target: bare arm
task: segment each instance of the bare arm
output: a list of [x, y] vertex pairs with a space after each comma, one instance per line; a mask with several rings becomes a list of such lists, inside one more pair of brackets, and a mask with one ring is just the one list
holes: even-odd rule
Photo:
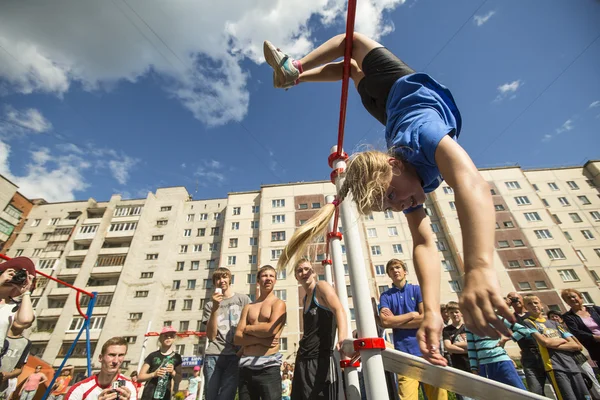
[[578, 352], [582, 350], [582, 348], [581, 344], [574, 340], [573, 337], [567, 337], [566, 339], [566, 343], [561, 344], [556, 347], [556, 349], [558, 349], [571, 352]]
[[237, 326], [236, 331], [234, 338], [234, 344], [237, 346], [247, 346], [255, 343], [247, 343], [247, 335], [243, 334], [247, 325], [247, 314], [248, 316], [249, 305], [245, 305], [243, 309], [240, 319]]
[[336, 320], [338, 332], [338, 341], [342, 341], [348, 338], [347, 316], [332, 286], [326, 282], [322, 281], [317, 283], [318, 293], [318, 299], [322, 301], [324, 305], [334, 313]]
[[[449, 339], [445, 339], [444, 342], [444, 347], [449, 353], [454, 354], [467, 354], [467, 349], [452, 343]], [[465, 345], [468, 343], [464, 341]]]
[[146, 363], [144, 363], [138, 375], [138, 381], [143, 382], [148, 381], [152, 379], [157, 376], [156, 370], [152, 373], [148, 373], [148, 371], [150, 367], [150, 365]]
[[21, 325], [29, 326], [33, 322], [34, 318], [34, 313], [32, 304], [31, 299], [31, 294], [30, 289], [33, 279], [32, 275], [28, 274], [28, 279], [26, 284], [22, 289], [22, 293], [21, 302], [17, 311], [14, 318], [14, 322], [16, 322]]
[[9, 379], [17, 377], [21, 374], [22, 370], [22, 368], [17, 368], [12, 371], [8, 373], [4, 373], [3, 376], [4, 379]]
[[420, 326], [423, 320], [424, 310], [423, 302], [418, 303], [418, 312], [416, 316], [411, 320], [405, 324], [406, 329], [418, 329]]
[[251, 325], [246, 325], [244, 332], [245, 334], [263, 338], [276, 336], [283, 327], [286, 319], [286, 307], [284, 302], [278, 299], [274, 304], [272, 309], [270, 319], [266, 322], [261, 322]]
[[556, 349], [560, 345], [566, 342], [566, 340], [562, 338], [549, 338], [543, 335], [538, 332], [535, 332], [530, 335], [536, 340], [537, 344], [538, 343], [545, 347], [550, 348]]
[[223, 298], [222, 294], [215, 293], [212, 297], [212, 304], [211, 313], [207, 323], [206, 331], [207, 337], [210, 341], [214, 341], [217, 335], [218, 330], [217, 323], [219, 309], [220, 303]]
[[495, 310], [510, 321], [515, 319], [500, 294], [500, 290], [493, 262], [495, 231], [495, 213], [489, 187], [464, 149], [450, 137], [446, 136], [440, 142], [435, 154], [435, 159], [442, 176], [454, 190], [459, 221], [461, 225], [464, 253], [465, 287], [460, 300], [460, 307], [464, 312], [465, 323], [470, 330], [477, 335], [498, 338], [500, 332], [508, 337], [510, 333], [498, 317]]

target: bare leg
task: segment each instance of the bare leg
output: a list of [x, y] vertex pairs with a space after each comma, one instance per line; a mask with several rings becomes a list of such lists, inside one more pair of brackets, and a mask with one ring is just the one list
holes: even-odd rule
[[[300, 61], [304, 71], [307, 71], [320, 66], [331, 62], [339, 58], [344, 56], [345, 44], [345, 34], [340, 34], [330, 39], [304, 57]], [[356, 61], [358, 68], [362, 69], [362, 62], [367, 53], [373, 49], [384, 46], [360, 33], [354, 33], [352, 54], [352, 58]]]
[[[343, 75], [343, 61], [326, 64], [306, 71], [300, 74], [299, 79], [300, 82], [332, 82], [341, 80]], [[351, 63], [351, 76], [356, 86], [364, 76], [362, 71], [358, 66], [356, 61], [352, 58]]]

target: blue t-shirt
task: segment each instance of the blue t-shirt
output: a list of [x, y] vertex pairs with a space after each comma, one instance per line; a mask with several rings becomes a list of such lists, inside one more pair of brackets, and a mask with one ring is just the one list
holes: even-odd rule
[[[396, 156], [414, 166], [420, 178], [425, 193], [429, 193], [436, 189], [443, 180], [435, 160], [435, 153], [438, 145], [442, 138], [448, 134], [456, 140], [460, 133], [462, 122], [460, 113], [449, 90], [424, 73], [415, 73], [398, 79], [392, 87], [388, 96], [386, 109], [387, 113], [386, 136], [386, 142], [389, 149], [393, 148]], [[423, 206], [417, 206], [404, 211], [408, 213]]]
[[[423, 303], [420, 286], [407, 283], [401, 290], [395, 286], [380, 295], [380, 309], [387, 308], [395, 315], [401, 315], [406, 313], [419, 311], [419, 303]], [[417, 329], [393, 329], [393, 337], [395, 349], [417, 356], [422, 356], [416, 338]]]

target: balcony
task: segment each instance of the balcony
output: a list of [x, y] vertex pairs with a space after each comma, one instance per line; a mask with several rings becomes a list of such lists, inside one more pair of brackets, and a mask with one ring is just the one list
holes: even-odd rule
[[91, 275], [95, 276], [102, 275], [118, 275], [122, 272], [123, 266], [97, 266], [93, 268], [92, 267]]
[[61, 250], [55, 250], [53, 251], [44, 251], [43, 254], [43, 258], [56, 259], [60, 258], [62, 255], [63, 251]]
[[[63, 341], [68, 342], [72, 342], [76, 337], [78, 333], [78, 331], [68, 331], [64, 334]], [[90, 330], [90, 340], [98, 340], [102, 330], [96, 329], [93, 330]], [[80, 339], [79, 343], [85, 343], [85, 336], [82, 335]], [[72, 364], [71, 359], [72, 361], [71, 357], [69, 360], [69, 364]]]
[[102, 217], [98, 217], [100, 218], [87, 218], [83, 221], [83, 225], [99, 225], [102, 221]]
[[88, 242], [94, 239], [95, 236], [97, 232], [85, 233], [78, 232], [75, 236], [74, 239], [76, 241], [84, 241]]
[[58, 222], [57, 226], [67, 227], [71, 227], [76, 225], [78, 221], [78, 219], [63, 219]]
[[55, 288], [52, 289], [49, 294], [51, 296], [67, 296], [73, 292], [73, 289], [66, 287], [61, 287]]
[[86, 291], [91, 292], [106, 293], [111, 293], [115, 292], [116, 289], [116, 285], [109, 285], [105, 286], [89, 286], [85, 288]]
[[140, 219], [140, 215], [132, 215], [128, 216], [114, 217], [111, 219], [111, 223], [128, 222], [138, 222]]
[[109, 248], [101, 248], [99, 251], [99, 255], [124, 255], [128, 253], [129, 251], [129, 247], [113, 247]]
[[60, 277], [71, 276], [77, 276], [81, 270], [81, 268], [63, 268], [59, 271], [58, 276], [61, 280], [62, 278]]
[[47, 308], [45, 309], [44, 309], [39, 313], [38, 318], [42, 318], [47, 317], [45, 318], [54, 317], [60, 317], [63, 311], [63, 308]]
[[35, 331], [37, 332], [33, 332], [29, 335], [28, 339], [33, 342], [42, 341], [49, 341], [53, 334], [53, 332], [47, 331]]
[[135, 232], [134, 228], [133, 230], [113, 231], [108, 231], [106, 234], [106, 238], [118, 238], [129, 237], [133, 237], [135, 233]]
[[4, 211], [3, 210], [0, 214], [0, 218], [1, 218], [7, 222], [15, 226], [18, 225], [19, 221], [19, 218], [17, 218], [11, 215]]
[[83, 258], [87, 255], [88, 251], [88, 249], [84, 249], [82, 250], [73, 250], [68, 253], [67, 257], [72, 258]]

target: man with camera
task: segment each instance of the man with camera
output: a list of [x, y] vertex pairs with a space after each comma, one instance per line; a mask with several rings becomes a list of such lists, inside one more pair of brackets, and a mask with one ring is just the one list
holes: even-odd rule
[[65, 400], [137, 400], [137, 390], [134, 384], [126, 377], [119, 372], [127, 352], [127, 341], [122, 337], [113, 337], [103, 344], [99, 360], [101, 367], [100, 372], [72, 386], [66, 395]]

